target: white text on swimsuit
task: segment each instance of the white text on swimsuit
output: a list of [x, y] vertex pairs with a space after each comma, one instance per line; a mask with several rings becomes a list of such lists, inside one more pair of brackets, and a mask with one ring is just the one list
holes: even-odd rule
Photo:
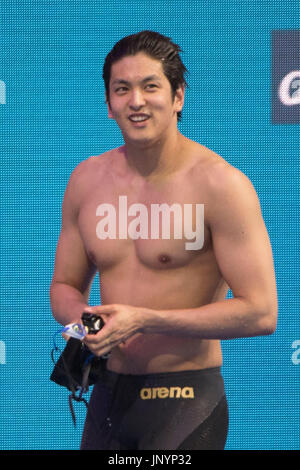
[[[103, 203], [97, 206], [96, 212], [96, 216], [101, 218], [96, 227], [96, 234], [98, 238], [102, 240], [108, 239], [125, 239], [129, 238], [133, 240], [142, 239], [149, 239], [153, 240], [164, 239], [171, 239], [171, 232], [174, 239], [181, 239], [193, 240], [193, 242], [185, 242], [185, 250], [198, 250], [202, 248], [204, 243], [204, 204], [184, 204], [174, 203], [170, 206], [166, 203], [150, 205], [150, 213], [147, 205], [140, 203], [131, 204], [128, 208], [127, 196], [119, 196], [119, 204], [117, 210], [113, 204]], [[131, 221], [128, 217], [132, 217]], [[195, 230], [193, 226], [194, 221]]]

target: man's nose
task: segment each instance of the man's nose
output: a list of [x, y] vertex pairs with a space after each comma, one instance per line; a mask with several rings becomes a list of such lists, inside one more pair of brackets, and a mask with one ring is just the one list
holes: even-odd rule
[[145, 105], [145, 100], [144, 95], [142, 91], [138, 89], [134, 89], [136, 90], [132, 90], [130, 98], [129, 105], [132, 109], [138, 109]]

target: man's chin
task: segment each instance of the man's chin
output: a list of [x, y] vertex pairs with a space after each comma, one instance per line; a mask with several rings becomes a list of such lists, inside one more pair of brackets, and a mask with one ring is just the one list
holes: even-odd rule
[[153, 137], [147, 136], [134, 136], [126, 134], [122, 134], [126, 145], [132, 146], [140, 148], [148, 148], [156, 144], [158, 139], [154, 139]]

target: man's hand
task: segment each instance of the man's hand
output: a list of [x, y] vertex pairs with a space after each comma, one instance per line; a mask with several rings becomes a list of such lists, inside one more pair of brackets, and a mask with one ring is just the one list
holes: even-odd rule
[[142, 327], [142, 310], [143, 309], [126, 305], [115, 304], [111, 305], [107, 305], [84, 308], [85, 312], [96, 314], [101, 316], [105, 324], [103, 328], [96, 334], [86, 335], [83, 341], [90, 350], [95, 356], [101, 356], [106, 354], [118, 345], [125, 342], [128, 338], [141, 331]]

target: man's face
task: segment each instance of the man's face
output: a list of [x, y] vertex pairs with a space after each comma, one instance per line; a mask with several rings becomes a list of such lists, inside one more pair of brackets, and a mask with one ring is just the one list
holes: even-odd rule
[[171, 86], [167, 78], [164, 74], [161, 62], [143, 53], [139, 53], [134, 56], [127, 56], [112, 65], [110, 83], [109, 87], [110, 93], [110, 107], [108, 104], [109, 117], [115, 119], [121, 130], [126, 143], [147, 144], [156, 142], [177, 126], [177, 113], [183, 108], [184, 88], [180, 87], [177, 91], [173, 100]]

